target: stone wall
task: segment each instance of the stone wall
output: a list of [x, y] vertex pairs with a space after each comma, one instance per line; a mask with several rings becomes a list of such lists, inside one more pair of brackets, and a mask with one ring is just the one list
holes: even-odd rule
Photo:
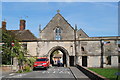
[[4, 72], [11, 72], [11, 65], [2, 65], [1, 67], [0, 65], [0, 70], [2, 70]]
[[[28, 54], [29, 54], [33, 56], [37, 56], [37, 51], [39, 55], [40, 56], [47, 55], [52, 48], [55, 47], [60, 46], [64, 48], [69, 52], [67, 53], [71, 56], [74, 56], [75, 55], [74, 46], [74, 42], [73, 41], [63, 42], [56, 42], [58, 41], [54, 42], [50, 41], [51, 42], [47, 41], [49, 42], [39, 41], [41, 42], [27, 42], [27, 46]], [[72, 47], [71, 48], [71, 46], [72, 46]]]
[[37, 56], [37, 49], [38, 45], [37, 47], [37, 42], [27, 42], [27, 50], [29, 55], [33, 56]]
[[86, 67], [100, 67], [100, 56], [88, 56], [88, 66]]
[[112, 56], [111, 59], [111, 67], [118, 67], [119, 66], [118, 61], [118, 56]]
[[[27, 42], [28, 55], [29, 54], [33, 56], [50, 56], [50, 54], [53, 53], [49, 51], [53, 50], [55, 47], [59, 47], [58, 46], [63, 48], [67, 51], [67, 55], [66, 53], [68, 59], [66, 60], [70, 60], [69, 59], [68, 57], [71, 56], [75, 56], [75, 48], [74, 41], [41, 41], [37, 42]], [[77, 63], [80, 65], [82, 65], [82, 56], [87, 56], [87, 67], [100, 67], [101, 61], [101, 45], [100, 41], [77, 41], [76, 48], [77, 46], [77, 51], [76, 51], [78, 54], [78, 58]], [[118, 65], [118, 54], [117, 49], [118, 49], [116, 44], [115, 41], [110, 41], [110, 44], [104, 44], [104, 54], [103, 58], [104, 62], [104, 67], [117, 67]], [[108, 63], [107, 65], [107, 58], [105, 58], [109, 56], [111, 56], [111, 62], [110, 66]], [[81, 47], [84, 47], [84, 51], [82, 51]]]

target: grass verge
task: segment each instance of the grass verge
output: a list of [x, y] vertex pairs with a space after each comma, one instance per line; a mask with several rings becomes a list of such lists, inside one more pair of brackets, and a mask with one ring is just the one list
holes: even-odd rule
[[[120, 69], [114, 68], [87, 68], [90, 69], [92, 71], [93, 71], [99, 74], [100, 75], [101, 75], [111, 80], [114, 80], [118, 77], [114, 74], [117, 72], [120, 72]], [[120, 80], [120, 75], [119, 78], [118, 80]]]

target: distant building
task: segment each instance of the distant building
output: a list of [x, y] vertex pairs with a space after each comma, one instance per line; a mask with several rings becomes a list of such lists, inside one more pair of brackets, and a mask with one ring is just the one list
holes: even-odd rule
[[37, 40], [37, 39], [34, 35], [30, 30], [27, 30], [25, 29], [26, 25], [25, 23], [27, 22], [24, 20], [20, 20], [20, 24], [19, 28], [21, 29], [17, 30], [7, 30], [6, 27], [6, 23], [7, 25], [6, 21], [2, 21], [2, 28], [0, 29], [5, 30], [6, 30], [14, 34], [16, 38], [22, 41], [25, 41], [23, 40], [28, 41]]

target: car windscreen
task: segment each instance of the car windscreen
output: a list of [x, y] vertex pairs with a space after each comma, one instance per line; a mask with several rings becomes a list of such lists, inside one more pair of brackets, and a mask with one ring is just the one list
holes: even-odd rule
[[35, 61], [46, 61], [46, 59], [42, 58], [44, 59], [38, 59]]

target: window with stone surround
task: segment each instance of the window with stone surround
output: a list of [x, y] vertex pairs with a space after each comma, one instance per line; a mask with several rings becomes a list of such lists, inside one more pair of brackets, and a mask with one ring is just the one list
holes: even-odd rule
[[55, 30], [55, 40], [61, 40], [62, 39], [61, 34], [61, 30], [58, 26]]

